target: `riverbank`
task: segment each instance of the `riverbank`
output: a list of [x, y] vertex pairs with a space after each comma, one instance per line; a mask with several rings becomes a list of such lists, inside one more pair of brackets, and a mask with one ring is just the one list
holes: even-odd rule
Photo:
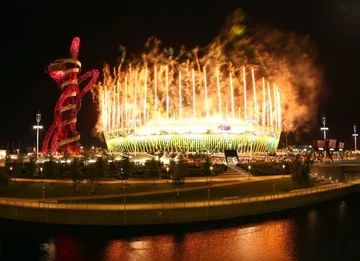
[[245, 198], [225, 198], [221, 200], [212, 200], [202, 201], [147, 204], [128, 204], [125, 201], [120, 204], [72, 204], [3, 199], [0, 200], [0, 218], [41, 223], [79, 225], [123, 226], [179, 223], [194, 222], [225, 219], [262, 214], [311, 205], [346, 196], [360, 192], [360, 180], [348, 183], [341, 183], [309, 189], [298, 190], [287, 193], [278, 194]]

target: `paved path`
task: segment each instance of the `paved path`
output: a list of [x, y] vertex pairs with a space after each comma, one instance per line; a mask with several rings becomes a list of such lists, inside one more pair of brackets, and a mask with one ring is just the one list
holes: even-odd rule
[[[119, 194], [98, 195], [80, 196], [68, 197], [70, 196], [62, 197], [48, 197], [46, 201], [59, 201], [88, 200], [107, 199], [120, 198], [124, 197], [124, 193], [117, 193]], [[190, 191], [205, 189], [209, 188], [209, 185], [202, 185], [194, 187], [186, 188], [181, 188], [167, 189], [154, 191], [150, 191], [131, 193], [126, 193], [126, 197], [134, 197], [139, 196], [154, 195], [172, 193], [175, 191], [179, 190], [179, 192]], [[211, 188], [218, 187], [230, 186], [242, 183], [255, 182], [266, 180], [270, 180], [281, 179], [284, 177], [282, 176], [277, 175], [273, 176], [255, 177], [254, 176], [249, 179], [244, 177], [239, 180], [226, 182], [218, 184], [215, 183], [211, 184]], [[1, 199], [23, 200], [35, 202], [42, 201], [42, 198], [0, 198]], [[227, 178], [218, 178], [217, 182], [218, 181], [227, 181]], [[201, 178], [203, 183], [207, 180], [205, 178]], [[289, 178], [289, 176], [286, 177]]]
[[[236, 185], [236, 184], [254, 182], [265, 180], [272, 180], [282, 178], [282, 176], [267, 176], [269, 177], [258, 178], [260, 177], [253, 178], [249, 180], [248, 179], [244, 179], [240, 181], [233, 181], [224, 183], [198, 186], [194, 187], [186, 188], [179, 188], [160, 190], [154, 191], [150, 191], [131, 193], [126, 193], [126, 197], [134, 197], [139, 196], [154, 195], [172, 193], [175, 191], [179, 190], [179, 192], [191, 191], [205, 189], [209, 188], [229, 186]], [[71, 197], [71, 201], [72, 200], [84, 200], [103, 199], [107, 199], [124, 197], [124, 193], [120, 193], [116, 194], [104, 195], [99, 195], [81, 196]], [[58, 197], [54, 198], [50, 198], [48, 199], [60, 201], [69, 200], [70, 198], [68, 197]]]

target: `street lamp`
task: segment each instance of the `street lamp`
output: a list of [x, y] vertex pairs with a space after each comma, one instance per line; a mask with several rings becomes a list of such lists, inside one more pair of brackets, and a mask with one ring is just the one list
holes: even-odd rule
[[248, 168], [249, 175], [248, 178], [250, 181], [250, 175], [251, 165], [249, 165]]
[[[322, 127], [319, 129], [323, 131], [324, 139], [325, 141], [326, 139], [326, 131], [330, 130], [328, 129], [330, 128], [326, 127], [326, 117], [323, 115], [321, 118], [322, 124], [323, 122], [323, 127]], [[324, 152], [324, 158], [326, 158], [327, 157], [326, 153], [326, 149]]]
[[352, 135], [354, 138], [355, 152], [357, 151], [357, 139], [358, 135], [357, 132], [357, 128], [355, 124], [353, 127], [354, 133]]
[[285, 165], [284, 164], [282, 165], [283, 171], [283, 179], [284, 177], [285, 169]]
[[36, 135], [37, 139], [36, 153], [36, 157], [38, 160], [39, 154], [39, 130], [44, 128], [40, 125], [41, 117], [41, 115], [39, 111], [36, 115], [36, 119], [37, 125], [34, 125], [33, 128], [36, 129], [37, 137]]
[[42, 180], [42, 173], [43, 169], [44, 168], [40, 167], [40, 174]]
[[273, 186], [273, 193], [275, 193], [276, 189], [275, 180], [272, 180]]
[[323, 131], [324, 139], [325, 141], [326, 137], [326, 131], [330, 130], [328, 129], [330, 128], [326, 127], [326, 117], [323, 115], [321, 118], [321, 120], [323, 125], [324, 126], [319, 129]]
[[210, 166], [210, 182], [208, 184], [208, 199], [210, 199], [210, 191], [212, 179], [213, 170], [213, 166]]
[[123, 186], [124, 192], [124, 210], [126, 206], [126, 186]]

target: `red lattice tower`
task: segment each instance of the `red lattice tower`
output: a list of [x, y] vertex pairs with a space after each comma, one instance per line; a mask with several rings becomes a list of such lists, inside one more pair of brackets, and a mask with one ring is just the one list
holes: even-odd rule
[[[54, 112], [54, 121], [48, 130], [44, 139], [42, 150], [45, 155], [49, 153], [49, 143], [51, 138], [51, 144], [50, 153], [54, 153], [58, 152], [64, 154], [76, 155], [81, 153], [81, 147], [79, 142], [80, 138], [80, 134], [76, 130], [77, 114], [80, 109], [83, 96], [93, 87], [100, 73], [96, 70], [89, 71], [78, 78], [81, 68], [81, 63], [77, 60], [80, 44], [80, 37], [75, 37], [72, 42], [70, 49], [70, 58], [56, 60], [45, 68], [45, 71], [53, 78], [60, 88], [62, 92], [56, 104]], [[92, 77], [84, 89], [80, 92], [79, 85], [80, 83], [90, 77]]]

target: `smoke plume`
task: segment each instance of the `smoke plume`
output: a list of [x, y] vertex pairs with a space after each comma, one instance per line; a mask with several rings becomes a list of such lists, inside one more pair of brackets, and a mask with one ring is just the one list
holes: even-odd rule
[[[269, 25], [246, 26], [247, 18], [241, 10], [237, 8], [227, 19], [221, 34], [206, 47], [189, 50], [183, 47], [176, 51], [169, 47], [163, 48], [160, 40], [152, 37], [145, 43], [145, 49], [141, 55], [130, 59], [126, 55], [126, 47], [120, 46], [121, 53], [118, 67], [112, 70], [106, 64], [103, 71], [104, 81], [100, 82], [95, 90], [94, 96], [99, 106], [99, 121], [96, 127], [98, 131], [121, 128], [125, 117], [133, 117], [127, 115], [126, 110], [132, 106], [131, 114], [146, 119], [151, 117], [151, 113], [165, 115], [167, 89], [171, 98], [170, 107], [170, 113], [177, 114], [179, 110], [178, 106], [180, 98], [184, 117], [192, 116], [196, 112], [196, 117], [203, 117], [206, 113], [203, 99], [196, 99], [196, 109], [193, 103], [193, 92], [198, 97], [204, 97], [204, 80], [203, 72], [206, 71], [208, 106], [216, 112], [217, 106], [224, 111], [230, 111], [229, 77], [233, 79], [235, 100], [233, 106], [241, 116], [247, 110], [257, 110], [265, 113], [262, 106], [262, 87], [265, 81], [271, 86], [276, 85], [281, 97], [281, 128], [290, 131], [300, 128], [306, 132], [316, 118], [317, 106], [317, 100], [321, 90], [322, 73], [316, 61], [316, 49], [314, 44], [308, 36], [293, 32], [284, 32]], [[244, 77], [243, 70], [246, 66], [245, 79], [249, 84], [246, 98], [251, 101], [259, 99], [259, 106], [244, 103]], [[256, 97], [251, 91], [251, 69], [256, 77], [255, 83], [260, 94]], [[142, 110], [141, 103], [145, 92], [148, 106]], [[218, 87], [220, 82], [222, 105], [218, 105]], [[127, 108], [123, 107], [118, 108], [120, 103], [126, 103]], [[180, 93], [178, 86], [179, 77], [182, 85]], [[245, 106], [254, 106], [249, 109]]]

